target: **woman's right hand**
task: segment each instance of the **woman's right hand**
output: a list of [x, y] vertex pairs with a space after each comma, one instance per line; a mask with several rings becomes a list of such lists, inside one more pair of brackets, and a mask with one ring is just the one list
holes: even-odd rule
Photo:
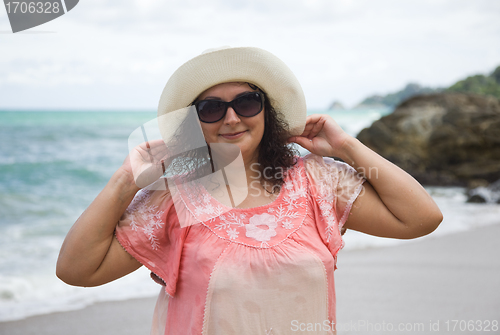
[[121, 168], [128, 173], [133, 179], [138, 188], [143, 188], [151, 184], [160, 178], [165, 171], [165, 166], [168, 166], [167, 158], [168, 150], [162, 139], [159, 139], [142, 143], [133, 148], [125, 160]]
[[83, 286], [94, 286], [103, 284], [125, 275], [139, 268], [141, 264], [125, 251], [114, 236], [114, 232], [116, 225], [139, 189], [146, 187], [160, 178], [164, 171], [163, 163], [166, 158], [167, 149], [162, 140], [156, 140], [139, 144], [131, 151], [120, 168], [115, 172], [106, 186], [75, 223], [67, 235], [60, 252], [57, 264], [57, 276], [70, 285]]

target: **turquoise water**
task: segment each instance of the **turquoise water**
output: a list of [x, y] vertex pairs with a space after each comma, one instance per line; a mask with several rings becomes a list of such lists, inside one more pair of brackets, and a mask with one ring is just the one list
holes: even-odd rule
[[127, 136], [139, 125], [155, 117], [155, 112], [0, 112], [0, 320], [17, 318], [63, 308], [71, 304], [67, 301], [76, 294], [66, 288], [55, 276], [55, 264], [59, 248], [70, 226], [104, 186], [112, 174], [120, 165], [127, 154]]
[[[65, 235], [73, 223], [105, 185], [113, 173], [122, 163], [128, 152], [128, 137], [137, 127], [155, 118], [156, 112], [112, 112], [108, 111], [78, 112], [30, 111], [16, 112], [2, 111], [0, 117], [0, 320], [14, 319], [28, 315], [81, 306], [96, 300], [116, 299], [126, 297], [120, 285], [102, 291], [88, 290], [84, 292], [78, 288], [69, 287], [58, 280], [54, 275], [57, 256]], [[151, 290], [156, 290], [156, 286], [143, 289], [144, 273], [128, 280], [127, 285], [135, 288], [128, 295], [151, 294]], [[364, 117], [361, 112], [353, 120]], [[365, 118], [364, 123], [371, 122]]]
[[[143, 269], [113, 283], [97, 288], [87, 289], [71, 287], [58, 280], [55, 275], [55, 264], [62, 241], [73, 223], [105, 185], [113, 173], [122, 163], [128, 152], [127, 138], [137, 127], [155, 118], [155, 112], [59, 112], [45, 111], [5, 112], [0, 113], [0, 321], [17, 319], [36, 314], [79, 308], [96, 301], [124, 299], [132, 297], [150, 296], [156, 294], [158, 286], [149, 279], [149, 272]], [[449, 212], [448, 225], [443, 225], [442, 232], [450, 232], [467, 228], [471, 225], [470, 218], [479, 218], [486, 222], [500, 216], [499, 206], [464, 205], [463, 189], [431, 189], [438, 204]], [[309, 111], [328, 113], [350, 134], [354, 135], [391, 110], [368, 109], [347, 111]], [[346, 234], [347, 247], [386, 245], [388, 240], [376, 239], [354, 234]]]
[[[58, 234], [65, 232], [68, 220], [81, 213], [105, 184], [112, 174], [121, 164], [128, 152], [127, 139], [131, 132], [142, 124], [154, 118], [155, 112], [60, 112], [40, 111], [38, 112], [0, 112], [0, 192], [0, 228], [13, 225], [43, 226], [43, 231]], [[380, 111], [346, 111], [331, 113], [348, 132], [355, 133], [382, 115]]]
[[155, 117], [155, 113], [79, 112], [0, 112], [0, 186], [0, 226], [26, 224], [33, 225], [34, 221], [51, 221], [50, 225], [56, 225], [60, 218], [65, 221], [70, 213], [79, 212], [91, 201], [97, 190], [103, 187], [113, 172], [121, 163], [128, 152], [126, 140], [130, 132], [140, 124]]

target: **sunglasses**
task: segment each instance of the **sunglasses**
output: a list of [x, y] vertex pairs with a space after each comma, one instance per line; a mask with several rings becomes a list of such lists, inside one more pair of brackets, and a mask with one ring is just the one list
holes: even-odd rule
[[218, 100], [203, 100], [195, 102], [194, 104], [196, 108], [200, 121], [207, 123], [214, 123], [219, 121], [224, 118], [229, 107], [232, 107], [236, 114], [243, 117], [252, 117], [258, 114], [263, 110], [264, 96], [262, 92], [250, 92], [239, 97], [229, 102]]

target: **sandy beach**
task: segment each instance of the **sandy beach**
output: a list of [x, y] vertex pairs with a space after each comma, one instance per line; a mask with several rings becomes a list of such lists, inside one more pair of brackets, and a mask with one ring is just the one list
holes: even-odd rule
[[[475, 229], [473, 230], [435, 238], [430, 237], [424, 240], [414, 240], [399, 246], [345, 252], [339, 256], [338, 269], [336, 275], [337, 301], [337, 321], [340, 326], [347, 326], [338, 334], [384, 334], [389, 332], [392, 324], [394, 333], [437, 334], [500, 334], [500, 330], [493, 331], [490, 323], [490, 331], [485, 330], [488, 321], [500, 322], [500, 245], [498, 241], [500, 236], [500, 224]], [[365, 323], [366, 327], [353, 327]], [[385, 322], [387, 332], [382, 329]], [[399, 325], [403, 331], [397, 331]], [[368, 329], [369, 323], [373, 327]]]
[[[500, 268], [500, 242], [500, 224], [445, 236], [409, 241], [401, 245], [381, 248], [341, 251], [336, 272], [338, 334], [384, 334], [388, 333], [403, 334], [499, 334], [498, 325], [500, 318], [500, 292], [499, 288]], [[154, 298], [95, 304], [82, 310], [31, 317], [24, 320], [0, 323], [0, 335], [87, 335], [104, 334], [109, 335], [148, 334], [155, 302]], [[290, 334], [299, 334], [290, 330]], [[304, 323], [308, 320], [297, 320]]]

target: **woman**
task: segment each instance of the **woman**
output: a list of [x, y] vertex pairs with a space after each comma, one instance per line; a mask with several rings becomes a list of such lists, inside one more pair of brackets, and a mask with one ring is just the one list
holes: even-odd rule
[[[428, 194], [411, 176], [378, 155], [344, 132], [330, 116], [322, 115], [306, 116], [304, 95], [293, 73], [274, 55], [258, 48], [225, 48], [206, 52], [182, 65], [172, 76], [163, 91], [159, 106], [159, 127], [165, 142], [170, 124], [162, 117], [191, 104], [195, 106], [205, 141], [212, 150], [219, 145], [236, 145], [241, 153], [249, 192], [245, 198], [231, 206], [218, 191], [231, 191], [230, 182], [209, 188], [210, 182], [183, 183], [182, 177], [171, 179], [166, 187], [156, 187], [165, 180], [157, 181], [143, 191], [136, 185], [139, 180], [153, 181], [169, 167], [162, 158], [151, 164], [150, 157], [163, 157], [165, 148], [161, 141], [149, 142], [136, 148], [112, 177], [109, 183], [72, 227], [62, 247], [57, 266], [57, 275], [68, 284], [82, 286], [100, 285], [121, 277], [145, 265], [165, 287], [160, 293], [155, 312], [153, 332], [159, 334], [289, 334], [297, 322], [321, 324], [318, 334], [335, 333], [335, 297], [333, 272], [338, 251], [342, 246], [341, 229], [351, 229], [377, 236], [408, 239], [431, 233], [442, 220], [441, 212]], [[295, 158], [286, 143], [296, 143], [313, 153], [303, 158]], [[148, 176], [139, 175], [133, 171], [148, 171]], [[211, 168], [210, 179], [219, 168]], [[326, 157], [341, 158], [346, 164]]]

